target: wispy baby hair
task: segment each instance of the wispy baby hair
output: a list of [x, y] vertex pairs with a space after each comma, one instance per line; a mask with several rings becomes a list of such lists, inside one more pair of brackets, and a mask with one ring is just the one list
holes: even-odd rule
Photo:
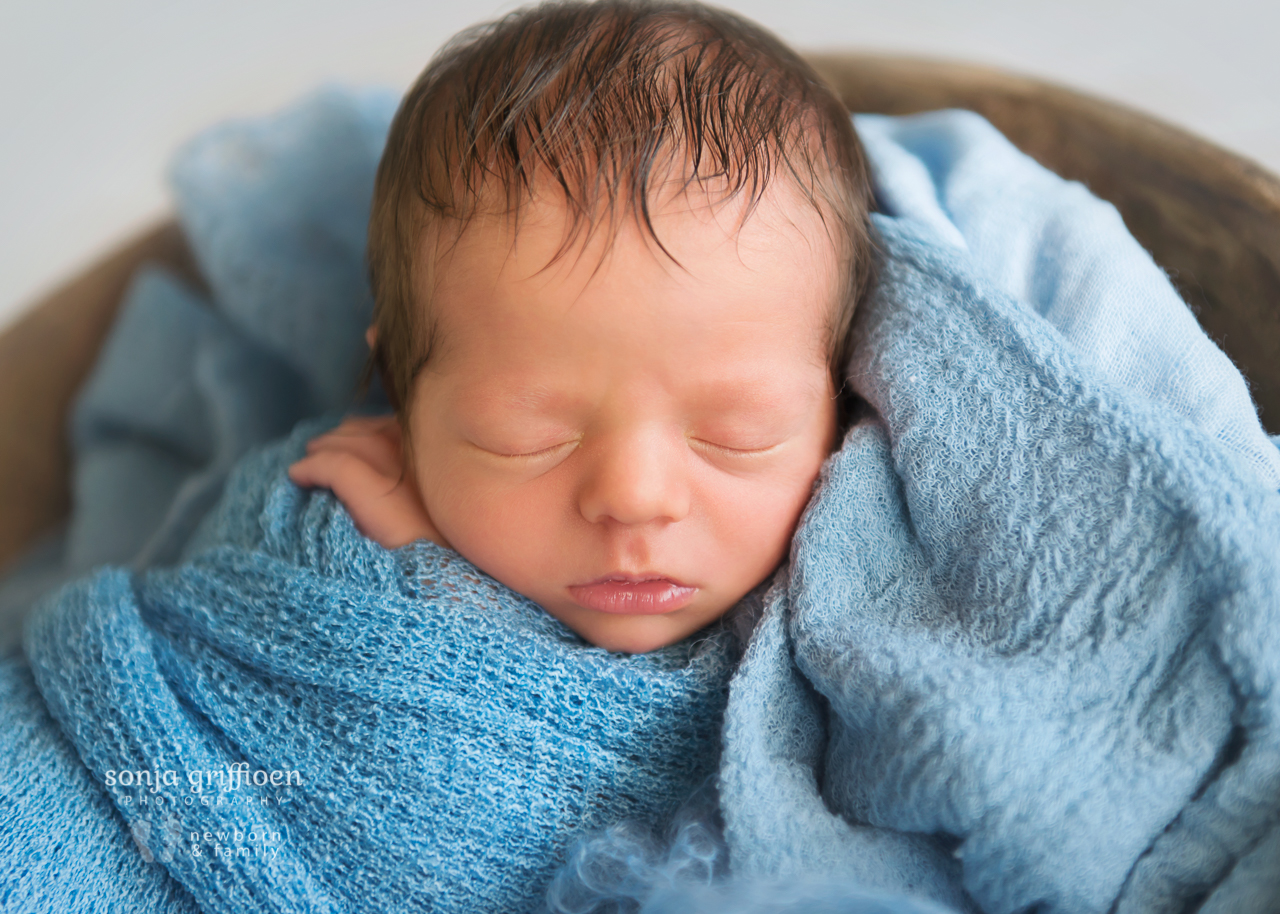
[[748, 215], [773, 179], [790, 180], [821, 215], [840, 255], [845, 286], [830, 321], [830, 358], [837, 391], [841, 388], [849, 325], [872, 268], [868, 215], [871, 197], [863, 153], [844, 106], [807, 63], [771, 34], [734, 14], [693, 3], [634, 0], [601, 0], [595, 3], [553, 2], [523, 9], [459, 34], [437, 54], [400, 104], [377, 173], [368, 244], [377, 336], [371, 360], [403, 422], [416, 376], [430, 357], [436, 329], [429, 296], [434, 259], [423, 255], [428, 232], [439, 242], [444, 226], [459, 234], [477, 213], [495, 208], [518, 219], [520, 207], [545, 180], [562, 194], [570, 213], [570, 238], [632, 216], [665, 253], [649, 216], [655, 186], [674, 175], [728, 197], [746, 195]]

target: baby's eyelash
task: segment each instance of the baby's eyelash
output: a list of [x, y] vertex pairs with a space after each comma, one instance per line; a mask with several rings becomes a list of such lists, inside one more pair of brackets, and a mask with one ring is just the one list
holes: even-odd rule
[[554, 452], [571, 445], [576, 445], [579, 439], [573, 439], [533, 451], [516, 453], [504, 453], [493, 451], [489, 452], [498, 456], [511, 459], [529, 459], [549, 455]]
[[759, 448], [735, 448], [691, 436], [690, 440], [701, 446], [715, 450], [729, 455], [746, 457], [757, 456], [773, 451], [781, 445], [775, 444]]

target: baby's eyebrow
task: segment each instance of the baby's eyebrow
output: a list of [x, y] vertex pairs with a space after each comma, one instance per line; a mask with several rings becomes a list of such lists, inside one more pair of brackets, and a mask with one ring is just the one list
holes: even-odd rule
[[[722, 374], [689, 383], [682, 397], [693, 412], [723, 415], [763, 414], [770, 415], [789, 414], [810, 401], [819, 390], [819, 385], [807, 378], [802, 381], [781, 381], [776, 374], [753, 371], [729, 376]], [[494, 412], [523, 414], [564, 415], [590, 409], [592, 400], [569, 386], [533, 381], [518, 384], [492, 379], [466, 391], [459, 396], [459, 406], [470, 412]]]
[[727, 404], [736, 411], [787, 412], [802, 404], [816, 392], [816, 385], [808, 379], [798, 383], [780, 383], [775, 375], [753, 373], [740, 376], [715, 379], [702, 386], [696, 398], [700, 403], [710, 407], [722, 407]]
[[569, 410], [583, 403], [583, 398], [564, 389], [545, 384], [534, 383], [519, 386], [488, 384], [468, 392], [461, 398], [466, 405], [501, 409], [514, 412], [548, 412]]

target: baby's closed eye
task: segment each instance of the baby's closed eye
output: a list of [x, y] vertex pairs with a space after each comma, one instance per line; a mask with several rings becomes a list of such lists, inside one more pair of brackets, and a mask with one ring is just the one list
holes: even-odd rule
[[688, 439], [692, 447], [699, 449], [708, 449], [734, 456], [748, 457], [753, 456], [761, 456], [775, 451], [785, 443], [785, 439], [772, 441], [767, 443], [760, 437], [726, 435], [709, 438], [689, 435]]
[[[499, 431], [477, 431], [467, 437], [470, 444], [487, 458], [496, 458], [500, 465], [551, 467], [570, 457], [580, 446], [592, 444], [593, 436], [583, 431], [562, 431], [544, 434], [515, 434]], [[671, 440], [682, 440], [694, 454], [714, 461], [729, 461], [740, 465], [763, 460], [784, 449], [786, 444], [793, 436], [776, 428], [743, 427], [691, 428], [681, 429], [677, 426], [671, 429]]]
[[579, 443], [580, 437], [545, 446], [516, 445], [504, 447], [480, 448], [492, 455], [506, 458], [527, 460], [532, 459], [566, 455], [568, 451]]
[[525, 459], [558, 455], [564, 456], [574, 447], [579, 444], [584, 436], [583, 432], [565, 427], [540, 427], [534, 423], [522, 422], [476, 422], [464, 429], [463, 438], [470, 445], [488, 455], [507, 458]]
[[710, 449], [738, 455], [765, 455], [778, 449], [797, 436], [801, 430], [794, 415], [754, 409], [737, 411], [726, 410], [691, 424], [686, 431], [686, 437], [695, 449]]

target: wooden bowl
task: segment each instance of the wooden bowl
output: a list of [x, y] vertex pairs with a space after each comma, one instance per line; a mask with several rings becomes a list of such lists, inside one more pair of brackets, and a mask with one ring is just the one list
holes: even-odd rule
[[[1206, 329], [1246, 374], [1269, 432], [1280, 433], [1280, 180], [1248, 161], [1177, 128], [1136, 111], [1045, 82], [982, 67], [924, 59], [851, 53], [810, 54], [810, 59], [852, 111], [902, 114], [954, 106], [980, 112], [1024, 151], [1058, 174], [1081, 182], [1119, 209], [1129, 229], [1170, 275]], [[0, 527], [0, 568], [42, 533], [55, 527], [69, 511], [69, 458], [65, 430], [70, 405], [110, 325], [130, 275], [144, 260], [163, 262], [198, 285], [199, 274], [176, 223], [166, 221], [74, 277], [42, 301], [0, 337]]]

